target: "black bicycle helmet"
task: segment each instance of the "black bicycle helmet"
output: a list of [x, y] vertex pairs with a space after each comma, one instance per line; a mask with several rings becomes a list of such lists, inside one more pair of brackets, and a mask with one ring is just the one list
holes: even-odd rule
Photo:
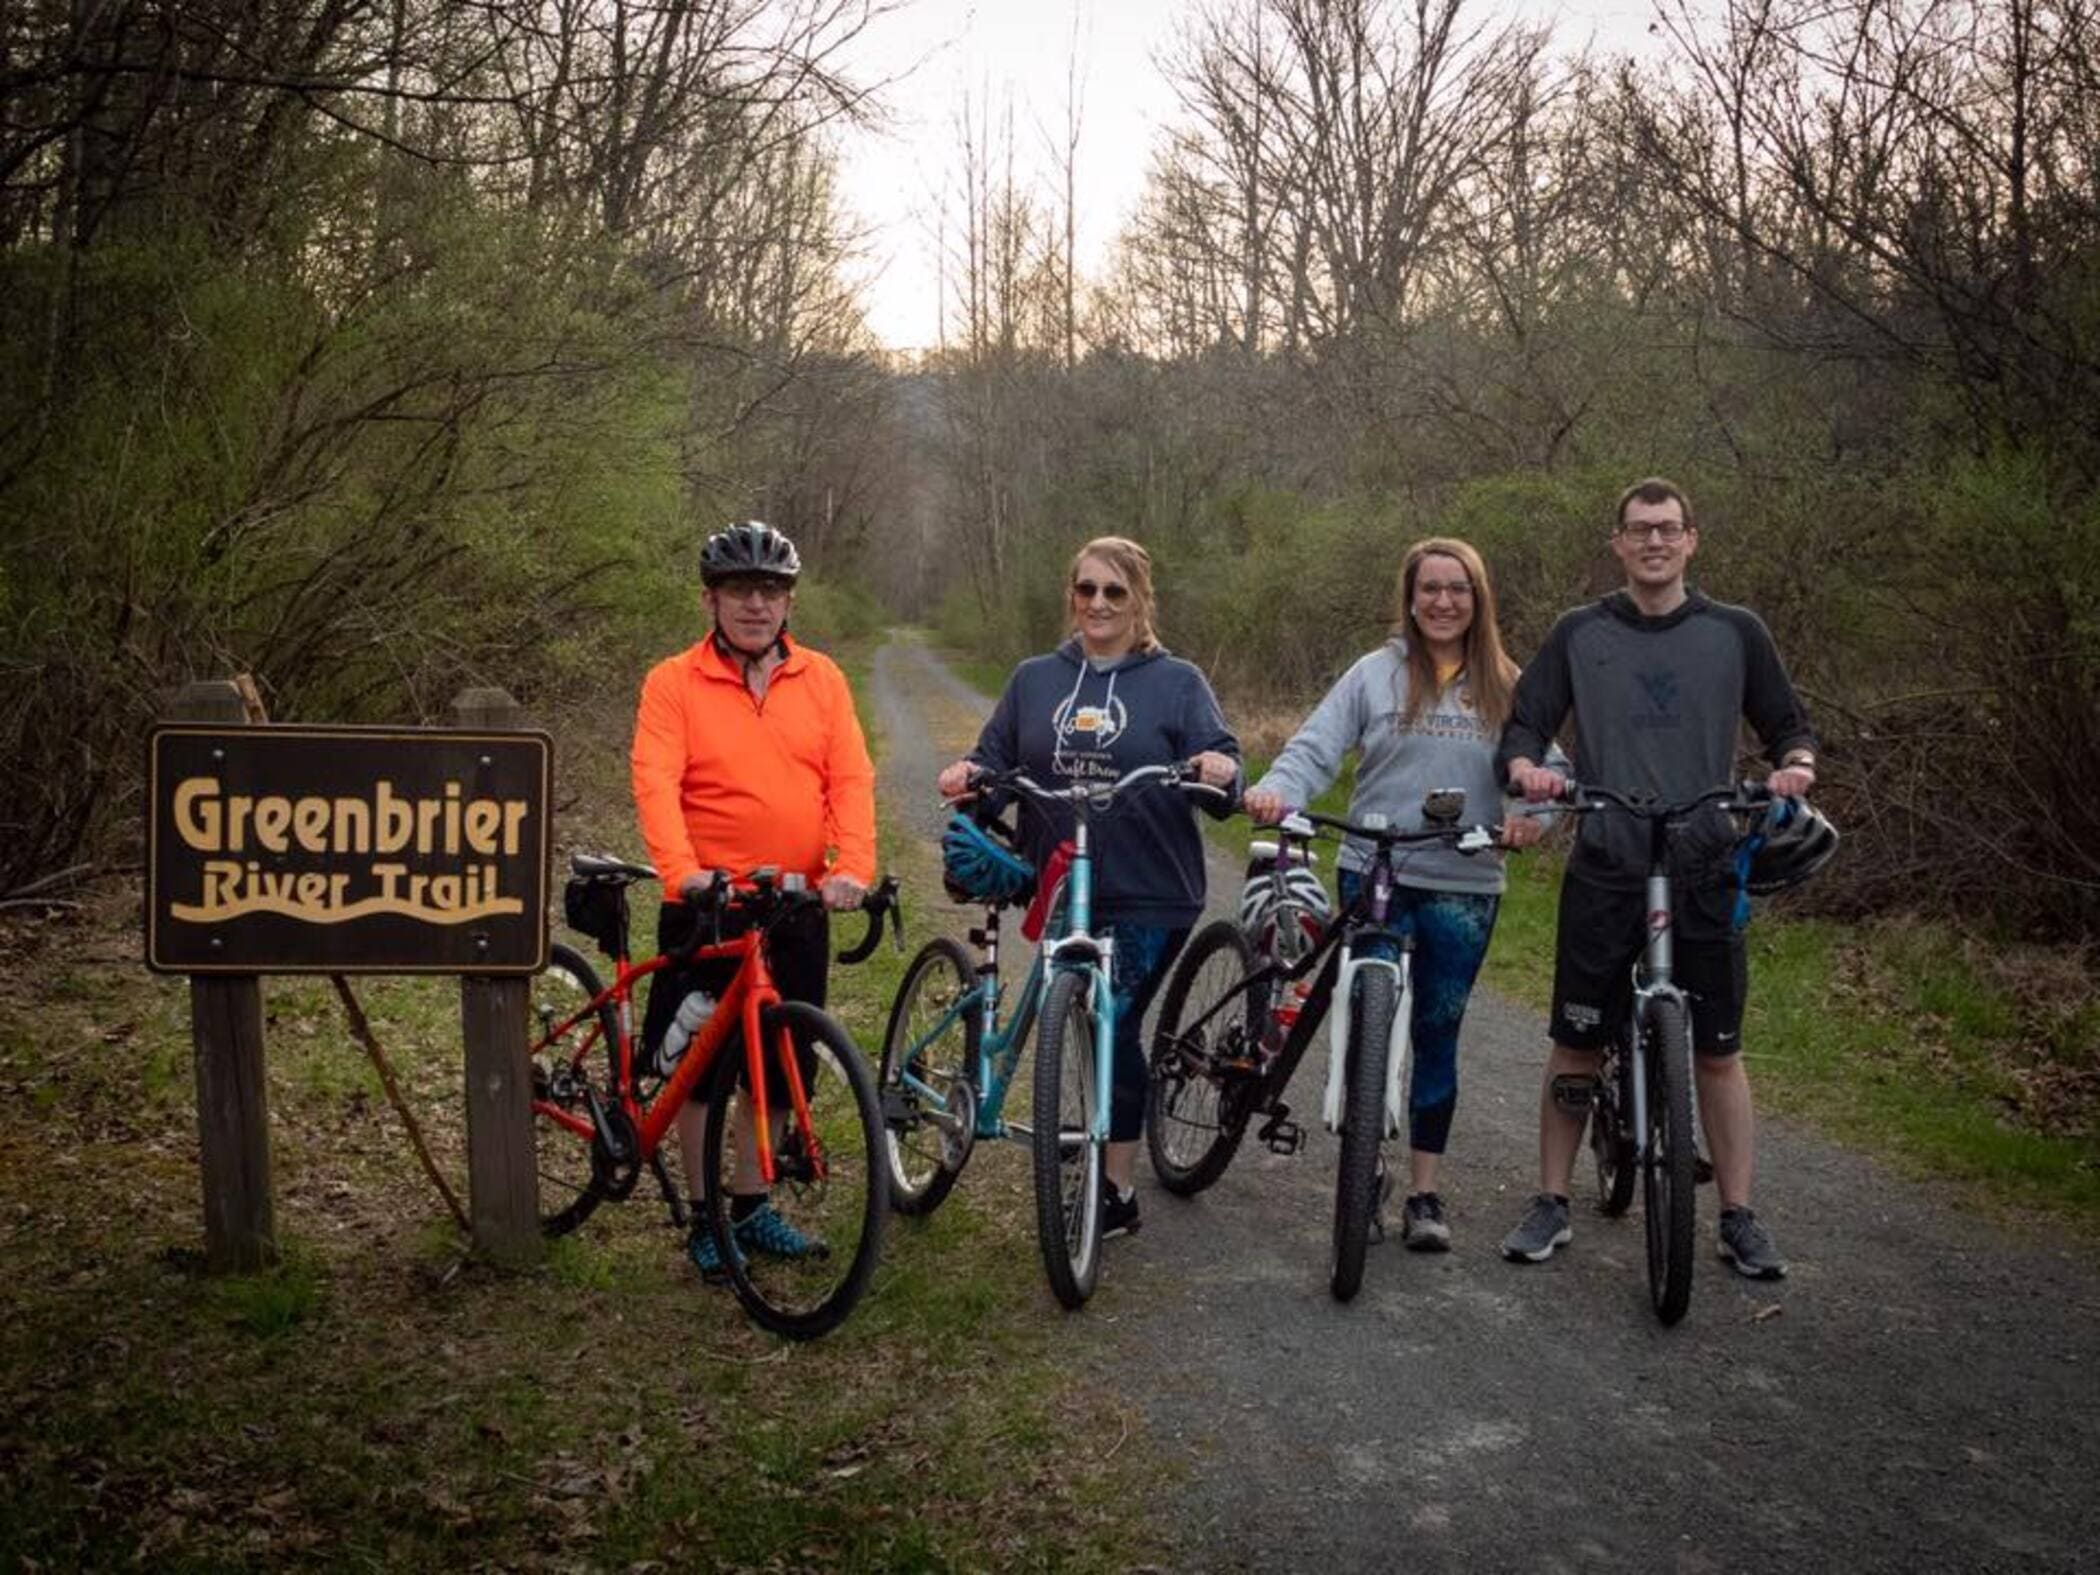
[[944, 884], [952, 900], [959, 902], [1016, 903], [1025, 901], [1033, 894], [1035, 877], [1032, 867], [1008, 848], [998, 835], [1006, 829], [996, 823], [989, 829], [967, 814], [959, 811], [951, 814], [942, 837]]
[[1799, 798], [1776, 799], [1745, 844], [1749, 856], [1743, 884], [1751, 894], [1766, 895], [1796, 884], [1817, 873], [1835, 853], [1841, 837], [1833, 824], [1817, 810]]
[[798, 551], [788, 536], [763, 522], [749, 519], [732, 525], [708, 537], [701, 554], [701, 577], [705, 586], [712, 587], [733, 576], [757, 575], [768, 576], [792, 582], [799, 576], [801, 565]]

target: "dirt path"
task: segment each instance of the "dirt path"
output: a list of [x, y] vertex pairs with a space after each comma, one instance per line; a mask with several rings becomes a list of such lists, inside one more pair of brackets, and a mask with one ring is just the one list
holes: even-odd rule
[[[1339, 1307], [1323, 1285], [1335, 1152], [1324, 1132], [1289, 1159], [1247, 1146], [1215, 1189], [1187, 1203], [1143, 1183], [1144, 1231], [1109, 1245], [1100, 1292], [1072, 1322], [1073, 1354], [1143, 1410], [1149, 1431], [1126, 1444], [1164, 1456], [1176, 1486], [1163, 1504], [1181, 1569], [2100, 1570], [2100, 1275], [2069, 1247], [1952, 1209], [1935, 1190], [1773, 1122], [1761, 1135], [1761, 1202], [1793, 1264], [1788, 1281], [1754, 1285], [1703, 1258], [1688, 1319], [1661, 1331], [1646, 1312], [1640, 1216], [1607, 1222], [1578, 1201], [1575, 1243], [1546, 1266], [1514, 1267], [1494, 1251], [1531, 1186], [1542, 1026], [1536, 1015], [1482, 992], [1466, 1022], [1461, 1106], [1444, 1184], [1457, 1244], [1442, 1258], [1376, 1246], [1358, 1299]], [[876, 658], [873, 704], [885, 741], [883, 792], [894, 816], [932, 834], [931, 772], [966, 747], [987, 705], [918, 645], [897, 639]], [[1313, 1054], [1292, 1104], [1316, 1109]], [[1701, 1192], [1702, 1232], [1710, 1231], [1715, 1200]], [[1236, 875], [1213, 869], [1214, 902]]]

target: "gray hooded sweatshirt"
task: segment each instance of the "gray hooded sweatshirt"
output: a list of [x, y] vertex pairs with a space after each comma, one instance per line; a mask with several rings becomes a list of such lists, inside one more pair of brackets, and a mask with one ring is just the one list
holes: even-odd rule
[[[1409, 682], [1404, 640], [1397, 637], [1358, 660], [1331, 689], [1276, 758], [1257, 787], [1278, 793], [1292, 806], [1306, 806], [1333, 783], [1350, 748], [1361, 754], [1347, 818], [1358, 821], [1380, 812], [1398, 829], [1420, 829], [1422, 799], [1432, 789], [1459, 788], [1466, 793], [1465, 823], [1494, 822], [1502, 816], [1503, 788], [1494, 766], [1497, 738], [1474, 709], [1470, 686], [1463, 671], [1410, 722], [1404, 720]], [[1499, 895], [1506, 883], [1500, 851], [1469, 855], [1433, 845], [1395, 853], [1395, 874], [1399, 884], [1435, 890]], [[1342, 869], [1361, 871], [1370, 865], [1370, 847], [1353, 839], [1345, 843], [1338, 860]]]

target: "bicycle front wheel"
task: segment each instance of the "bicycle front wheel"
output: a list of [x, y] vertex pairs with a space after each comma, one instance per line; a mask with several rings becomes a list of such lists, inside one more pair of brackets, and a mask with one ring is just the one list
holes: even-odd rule
[[1646, 1161], [1642, 1169], [1649, 1287], [1655, 1314], [1665, 1326], [1679, 1322], [1688, 1308], [1692, 1281], [1695, 1216], [1695, 1174], [1689, 1029], [1682, 1001], [1658, 997], [1649, 1001], [1642, 1020], [1647, 1066], [1648, 1095]]
[[1609, 1217], [1622, 1216], [1630, 1206], [1638, 1179], [1638, 1169], [1633, 1160], [1635, 1146], [1630, 1131], [1633, 1106], [1630, 1081], [1631, 1058], [1616, 1046], [1608, 1051], [1593, 1093], [1589, 1134], [1597, 1176], [1600, 1212]]
[[1259, 1039], [1265, 1004], [1244, 984], [1255, 968], [1256, 957], [1237, 922], [1219, 919], [1203, 928], [1184, 949], [1165, 990], [1155, 1030], [1147, 1088], [1146, 1141], [1152, 1166], [1163, 1187], [1180, 1196], [1191, 1196], [1214, 1184], [1231, 1164], [1249, 1119], [1260, 1074]]
[[[551, 947], [548, 967], [531, 982], [530, 1030], [535, 1036], [530, 1055], [539, 1220], [543, 1233], [551, 1237], [572, 1233], [607, 1199], [624, 1196], [623, 1179], [631, 1189], [635, 1138], [615, 1095], [618, 1024], [611, 1005], [586, 1010], [602, 988], [590, 963], [577, 950], [558, 942]], [[624, 1166], [596, 1136], [593, 1107], [628, 1147]], [[556, 1032], [573, 1016], [578, 1020], [564, 1032]]]
[[907, 1215], [928, 1215], [946, 1198], [967, 1160], [974, 1138], [976, 1100], [971, 1080], [976, 1073], [982, 1024], [972, 996], [974, 966], [967, 952], [952, 938], [936, 937], [919, 950], [906, 972], [889, 1016], [879, 1076], [892, 1207]]
[[1082, 1306], [1095, 1288], [1099, 1266], [1101, 1194], [1101, 1146], [1092, 1134], [1100, 1099], [1094, 1023], [1087, 997], [1088, 975], [1066, 971], [1053, 977], [1041, 1012], [1033, 1085], [1032, 1142], [1039, 1241], [1049, 1283], [1058, 1300], [1070, 1310]]
[[783, 1026], [793, 1035], [810, 1113], [806, 1131], [785, 1097], [768, 1100], [776, 1177], [762, 1205], [739, 1222], [732, 1214], [740, 1190], [747, 1201], [758, 1193], [755, 1108], [745, 1081], [741, 1036], [730, 1038], [715, 1064], [703, 1144], [708, 1222], [734, 1294], [756, 1323], [788, 1338], [811, 1339], [830, 1331], [850, 1313], [868, 1284], [879, 1254], [887, 1197], [887, 1163], [875, 1082], [846, 1031], [822, 1011], [804, 1003], [786, 1002], [764, 1013], [770, 1064]]
[[1371, 966], [1356, 975], [1347, 1045], [1348, 1063], [1330, 1270], [1330, 1287], [1335, 1300], [1350, 1301], [1360, 1288], [1371, 1223], [1381, 1203], [1380, 1151], [1385, 1128], [1385, 1085], [1392, 1026], [1400, 1003], [1392, 970]]

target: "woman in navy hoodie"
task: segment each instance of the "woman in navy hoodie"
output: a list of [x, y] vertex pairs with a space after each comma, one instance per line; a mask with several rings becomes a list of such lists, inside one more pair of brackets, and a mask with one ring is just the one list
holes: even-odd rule
[[[1020, 768], [1045, 785], [1081, 780], [1110, 781], [1140, 766], [1185, 761], [1209, 785], [1238, 788], [1240, 749], [1201, 670], [1167, 653], [1157, 637], [1150, 557], [1138, 543], [1113, 535], [1088, 542], [1073, 558], [1068, 576], [1070, 635], [1055, 651], [1019, 663], [970, 755], [941, 771], [937, 786], [950, 800], [966, 794], [972, 771]], [[1203, 847], [1189, 796], [1141, 787], [1093, 825], [1095, 920], [1113, 934], [1113, 980], [1118, 1010], [1109, 1143], [1104, 1153], [1103, 1236], [1135, 1231], [1139, 1223], [1133, 1179], [1148, 1076], [1139, 1035], [1144, 1012], [1203, 907], [1206, 889]], [[1072, 829], [1070, 812], [1033, 806], [1020, 817], [1026, 845], [1038, 868]], [[1215, 816], [1231, 813], [1223, 801], [1204, 801]]]

